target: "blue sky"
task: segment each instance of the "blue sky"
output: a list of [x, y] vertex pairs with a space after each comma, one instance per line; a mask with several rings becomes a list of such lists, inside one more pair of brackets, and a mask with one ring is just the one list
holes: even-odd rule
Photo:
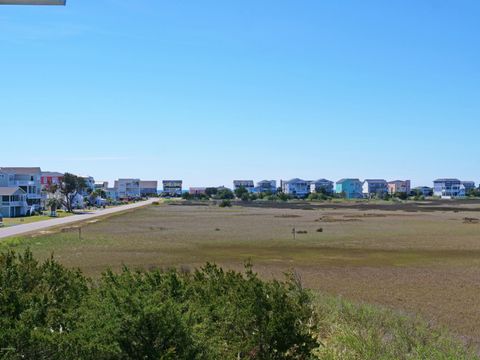
[[415, 0], [397, 1], [323, 1], [245, 0], [239, 1], [87, 0], [68, 0], [68, 7], [0, 7], [0, 166], [40, 166], [44, 169], [90, 174], [100, 181], [129, 176], [147, 179], [183, 178], [186, 186], [231, 185], [232, 179], [328, 178], [334, 180], [344, 177], [412, 179], [415, 185], [429, 185], [435, 177], [453, 177], [480, 182], [479, 132], [480, 98], [480, 1]]

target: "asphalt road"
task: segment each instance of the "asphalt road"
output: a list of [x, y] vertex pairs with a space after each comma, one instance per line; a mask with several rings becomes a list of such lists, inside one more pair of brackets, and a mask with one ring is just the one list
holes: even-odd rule
[[37, 232], [51, 227], [64, 225], [96, 218], [107, 215], [141, 207], [148, 205], [157, 200], [153, 198], [148, 200], [132, 204], [124, 205], [107, 209], [101, 209], [91, 213], [79, 214], [63, 218], [52, 219], [31, 223], [25, 224], [2, 228], [0, 228], [0, 240], [9, 237], [22, 235], [24, 234]]

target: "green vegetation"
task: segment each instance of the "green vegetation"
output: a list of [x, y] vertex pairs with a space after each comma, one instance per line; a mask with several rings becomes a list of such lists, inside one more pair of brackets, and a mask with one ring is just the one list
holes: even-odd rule
[[63, 177], [63, 181], [60, 186], [59, 191], [63, 196], [65, 200], [65, 206], [68, 212], [73, 212], [73, 201], [76, 195], [80, 193], [86, 187], [86, 183], [84, 178], [78, 176], [70, 173], [65, 173]]
[[317, 314], [319, 339], [323, 345], [315, 352], [321, 360], [336, 360], [379, 359], [386, 360], [427, 359], [444, 360], [479, 359], [474, 353], [465, 349], [461, 343], [452, 339], [447, 333], [433, 328], [422, 321], [400, 315], [388, 310], [368, 305], [355, 305], [344, 300], [327, 296], [320, 296], [317, 303]]
[[28, 250], [22, 256], [10, 251], [0, 255], [0, 346], [2, 359], [243, 359], [313, 359], [312, 351], [319, 346], [314, 331], [314, 311], [309, 293], [291, 275], [284, 282], [260, 280], [248, 264], [243, 274], [232, 271], [225, 271], [211, 263], [192, 273], [188, 272], [152, 270], [148, 272], [132, 271], [125, 267], [119, 275], [107, 270], [96, 283], [84, 277], [79, 271], [68, 270], [51, 258], [39, 265]]
[[219, 207], [223, 208], [227, 207], [231, 207], [232, 205], [231, 201], [229, 200], [222, 200], [220, 204], [219, 203]]
[[39, 264], [28, 250], [21, 254], [10, 251], [0, 254], [0, 353], [2, 359], [230, 359], [312, 359], [351, 360], [358, 359], [478, 359], [458, 342], [421, 322], [370, 306], [360, 306], [327, 296], [313, 297], [311, 293], [303, 288], [298, 277], [291, 273], [282, 281], [263, 281], [246, 265], [244, 272], [226, 271], [215, 265], [209, 264], [192, 272], [188, 270], [167, 270], [133, 271], [125, 267], [118, 273], [107, 271], [96, 281], [87, 278], [78, 271], [65, 268], [51, 257]]
[[474, 189], [470, 189], [470, 190], [467, 195], [470, 197], [475, 198], [479, 198], [480, 196], [480, 188], [476, 188]]

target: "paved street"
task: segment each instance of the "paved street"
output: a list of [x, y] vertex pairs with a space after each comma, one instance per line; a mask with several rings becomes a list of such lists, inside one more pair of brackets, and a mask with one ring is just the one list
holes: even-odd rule
[[103, 216], [141, 207], [150, 204], [158, 199], [153, 199], [148, 200], [132, 204], [120, 206], [103, 210], [103, 209], [90, 213], [75, 215], [63, 218], [53, 219], [20, 225], [3, 228], [0, 228], [0, 239], [7, 238], [7, 237], [16, 236], [39, 231], [52, 227], [70, 224], [81, 221], [97, 218]]

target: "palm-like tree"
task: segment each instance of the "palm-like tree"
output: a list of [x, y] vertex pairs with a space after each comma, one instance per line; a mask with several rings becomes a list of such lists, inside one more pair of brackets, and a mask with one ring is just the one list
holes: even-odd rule
[[51, 211], [50, 216], [54, 217], [56, 214], [57, 209], [61, 207], [63, 204], [63, 203], [60, 198], [54, 197], [52, 197], [48, 199], [47, 204]]

